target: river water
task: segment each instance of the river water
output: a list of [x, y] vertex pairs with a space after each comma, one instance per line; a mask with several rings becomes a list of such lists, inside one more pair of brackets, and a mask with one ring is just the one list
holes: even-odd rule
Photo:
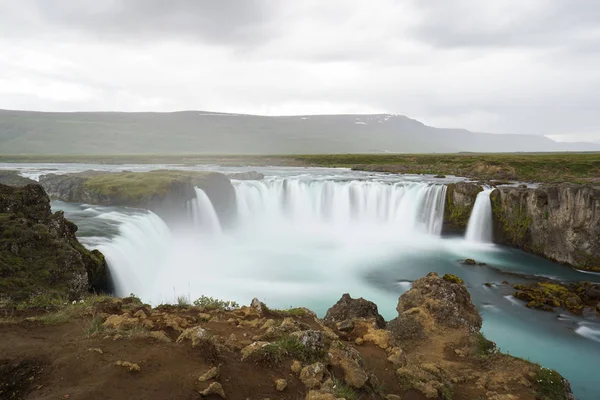
[[[255, 296], [275, 308], [306, 306], [321, 315], [346, 292], [375, 302], [386, 319], [395, 318], [397, 297], [410, 288], [410, 283], [432, 271], [455, 274], [463, 279], [484, 320], [483, 333], [505, 352], [537, 362], [557, 370], [569, 379], [578, 399], [600, 399], [600, 390], [597, 375], [600, 364], [600, 324], [598, 320], [531, 310], [512, 297], [511, 287], [501, 282], [519, 283], [531, 279], [518, 274], [548, 277], [564, 281], [587, 280], [600, 282], [600, 276], [576, 271], [517, 250], [489, 243], [490, 223], [489, 193], [481, 193], [468, 238], [441, 235], [446, 184], [462, 180], [455, 177], [440, 179], [427, 176], [376, 174], [339, 169], [270, 167], [256, 169], [267, 175], [263, 181], [233, 181], [237, 202], [237, 222], [233, 228], [223, 229], [210, 201], [200, 189], [187, 207], [190, 224], [169, 228], [158, 216], [143, 210], [52, 202], [53, 210], [61, 209], [80, 228], [78, 235], [87, 247], [100, 249], [107, 257], [118, 295], [134, 294], [153, 304], [175, 302], [179, 295], [193, 300], [202, 294], [247, 304]], [[40, 174], [75, 172], [89, 169], [143, 171], [152, 169], [171, 168], [241, 172], [251, 168], [223, 168], [215, 166], [182, 167], [159, 165], [3, 164], [0, 168], [21, 169], [22, 175], [37, 178]], [[466, 266], [459, 262], [471, 257], [488, 266]]]

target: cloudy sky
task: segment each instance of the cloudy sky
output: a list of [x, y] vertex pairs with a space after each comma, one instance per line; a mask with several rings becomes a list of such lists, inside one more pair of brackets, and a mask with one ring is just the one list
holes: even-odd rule
[[487, 132], [544, 134], [561, 141], [600, 141], [600, 2], [596, 0], [430, 0], [292, 0], [0, 0], [0, 108], [56, 111], [91, 110], [143, 111], [204, 110], [261, 114], [390, 113], [403, 114], [437, 127], [458, 127]]

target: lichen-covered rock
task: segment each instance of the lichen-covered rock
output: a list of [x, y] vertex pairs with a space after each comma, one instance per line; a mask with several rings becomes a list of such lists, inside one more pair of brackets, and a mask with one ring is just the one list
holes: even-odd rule
[[453, 328], [465, 327], [472, 332], [479, 332], [482, 322], [481, 316], [473, 304], [469, 293], [464, 285], [440, 278], [437, 273], [431, 272], [426, 277], [416, 280], [413, 284], [411, 289], [400, 296], [397, 308], [398, 313], [402, 314], [411, 309], [422, 309], [433, 318], [436, 324], [444, 325]]
[[275, 383], [275, 387], [277, 391], [281, 391], [280, 392], [285, 390], [288, 384], [286, 380], [284, 379], [276, 379], [274, 383]]
[[184, 331], [180, 335], [177, 339], [177, 343], [181, 342], [184, 340], [189, 340], [192, 342], [192, 346], [194, 347], [200, 344], [203, 340], [207, 340], [210, 337], [207, 331], [199, 326], [189, 328]]
[[309, 390], [305, 398], [305, 400], [336, 400], [336, 397], [331, 393], [322, 391], [314, 390]]
[[225, 392], [221, 384], [217, 382], [212, 382], [208, 388], [200, 392], [201, 396], [206, 397], [213, 395], [219, 396], [223, 399], [227, 399]]
[[358, 351], [353, 347], [349, 345], [345, 345], [340, 341], [332, 343], [328, 353], [330, 363], [332, 366], [340, 368], [344, 374], [344, 381], [351, 386], [358, 389], [362, 388], [368, 380], [368, 376], [364, 370], [362, 357]]
[[49, 199], [41, 185], [31, 184], [23, 187], [15, 187], [0, 185], [0, 268], [0, 293], [18, 301], [27, 299], [31, 300], [39, 296], [47, 298], [60, 297], [67, 297], [73, 300], [79, 300], [88, 290], [105, 291], [109, 288], [108, 269], [102, 253], [95, 251], [90, 252], [81, 245], [75, 235], [77, 228], [74, 224], [65, 219], [63, 212], [51, 213]]
[[322, 331], [314, 330], [308, 330], [304, 331], [293, 332], [290, 336], [297, 339], [306, 349], [309, 353], [314, 354], [319, 354], [323, 352], [325, 348], [325, 338]]
[[543, 186], [536, 188], [499, 187], [491, 193], [495, 242], [512, 245], [562, 263], [568, 264], [580, 269], [600, 271], [600, 212], [600, 188], [585, 185], [562, 184]]
[[210, 369], [201, 375], [198, 379], [199, 382], [205, 382], [212, 379], [217, 379], [219, 375], [220, 370], [219, 366], [211, 368]]
[[363, 298], [353, 299], [350, 295], [345, 293], [338, 302], [327, 311], [324, 320], [331, 323], [342, 322], [346, 320], [361, 319], [374, 319], [376, 326], [380, 328], [385, 327], [385, 321], [382, 316], [378, 313], [378, 308], [376, 304]]
[[261, 341], [257, 341], [243, 348], [241, 351], [242, 356], [241, 361], [245, 361], [249, 359], [258, 351], [259, 351], [269, 344], [269, 342]]
[[320, 386], [324, 376], [325, 370], [325, 365], [320, 362], [316, 362], [316, 363], [308, 365], [303, 368], [300, 373], [300, 379], [305, 386], [309, 389], [317, 388]]
[[140, 366], [138, 364], [120, 360], [115, 363], [116, 366], [118, 366], [122, 367], [126, 369], [130, 372], [140, 372], [141, 370]]

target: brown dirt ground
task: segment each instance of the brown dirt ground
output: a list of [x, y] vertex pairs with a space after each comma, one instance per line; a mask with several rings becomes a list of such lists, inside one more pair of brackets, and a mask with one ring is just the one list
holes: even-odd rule
[[[201, 349], [192, 347], [189, 341], [168, 343], [149, 338], [119, 339], [85, 336], [86, 329], [90, 326], [92, 314], [62, 324], [45, 325], [40, 322], [24, 320], [22, 315], [0, 321], [0, 400], [37, 399], [159, 400], [168, 399], [201, 399], [198, 391], [207, 388], [210, 382], [199, 383], [197, 378], [213, 366], [221, 365], [219, 380], [230, 400], [261, 399], [305, 399], [306, 388], [290, 368], [291, 360], [285, 360], [278, 364], [242, 362], [238, 351], [223, 350], [217, 361], [203, 353]], [[491, 371], [513, 377], [515, 369], [522, 368], [523, 362], [507, 356], [493, 356], [487, 361], [457, 356], [453, 349], [463, 347], [460, 331], [448, 331], [423, 343], [407, 344], [403, 346], [411, 363], [436, 363], [448, 371]], [[388, 361], [386, 351], [368, 342], [356, 347], [362, 356], [366, 373], [377, 375], [379, 393], [398, 394], [408, 400], [422, 400], [426, 398], [421, 392], [402, 388], [395, 374], [396, 367]], [[258, 327], [228, 322], [229, 314], [204, 323], [197, 323], [214, 335], [226, 338], [233, 334], [242, 342], [250, 343], [252, 337], [263, 332]], [[487, 390], [477, 386], [473, 379], [455, 383], [452, 400], [461, 400], [485, 398]], [[531, 389], [509, 382], [501, 392], [516, 395], [520, 399], [534, 399]], [[114, 364], [120, 360], [135, 363], [141, 367], [141, 372], [130, 372]], [[172, 308], [164, 311], [178, 316], [193, 318], [197, 311]], [[308, 314], [294, 319], [315, 329], [323, 328]], [[360, 399], [382, 399], [371, 387], [362, 392]], [[274, 388], [274, 379], [285, 378], [289, 385], [282, 393]], [[164, 329], [172, 339], [178, 338], [178, 331]], [[356, 335], [347, 335], [345, 343], [352, 346]], [[273, 314], [266, 316], [280, 321], [285, 316]], [[330, 369], [328, 374], [341, 377], [340, 371]], [[211, 400], [219, 397], [206, 397]]]

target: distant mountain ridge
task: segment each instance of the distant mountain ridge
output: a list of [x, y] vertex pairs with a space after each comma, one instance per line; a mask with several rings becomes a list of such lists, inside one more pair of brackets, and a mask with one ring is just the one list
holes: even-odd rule
[[402, 115], [380, 114], [266, 116], [199, 111], [184, 111], [164, 113], [148, 112], [40, 112], [0, 110], [0, 154], [208, 154], [267, 154], [366, 153], [494, 152], [600, 151], [600, 144], [586, 143], [560, 143], [539, 135], [477, 133], [462, 129], [434, 128]]

